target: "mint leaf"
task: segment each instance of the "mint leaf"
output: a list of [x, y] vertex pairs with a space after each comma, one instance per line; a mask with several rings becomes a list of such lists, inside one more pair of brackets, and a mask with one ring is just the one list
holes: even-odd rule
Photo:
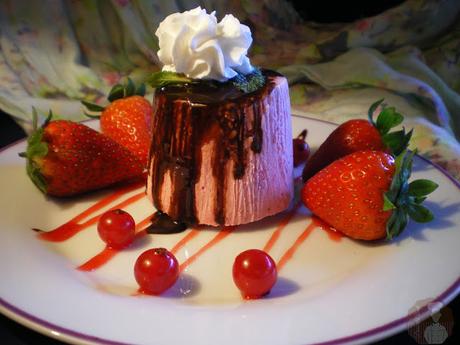
[[189, 83], [193, 81], [192, 79], [187, 77], [183, 74], [179, 74], [174, 72], [160, 71], [162, 72], [157, 72], [152, 74], [147, 80], [150, 86], [154, 88], [161, 88], [168, 85], [174, 84], [178, 84]]
[[259, 68], [255, 68], [254, 71], [246, 75], [239, 73], [233, 78], [229, 80], [233, 85], [241, 91], [245, 93], [250, 93], [256, 91], [262, 87], [265, 83], [265, 78]]

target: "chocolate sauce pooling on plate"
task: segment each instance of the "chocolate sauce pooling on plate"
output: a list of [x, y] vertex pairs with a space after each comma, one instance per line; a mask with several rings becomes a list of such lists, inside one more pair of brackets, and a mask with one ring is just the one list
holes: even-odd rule
[[151, 224], [146, 230], [147, 233], [152, 234], [167, 234], [178, 233], [182, 232], [187, 229], [187, 225], [182, 222], [175, 221], [165, 213], [161, 212], [162, 211], [157, 211], [153, 216], [151, 220]]
[[234, 162], [233, 178], [238, 179], [243, 177], [246, 169], [248, 148], [244, 145], [246, 139], [252, 139], [250, 149], [255, 153], [261, 153], [263, 140], [262, 125], [262, 117], [265, 112], [264, 99], [275, 87], [274, 78], [280, 74], [265, 70], [266, 84], [258, 90], [252, 93], [245, 94], [231, 83], [202, 82], [167, 86], [156, 90], [154, 102], [153, 131], [150, 151], [152, 191], [154, 205], [159, 210], [163, 209], [160, 196], [160, 190], [166, 173], [170, 173], [172, 184], [171, 207], [168, 214], [174, 222], [193, 224], [197, 223], [195, 204], [195, 185], [201, 176], [201, 147], [213, 139], [216, 143], [212, 159], [213, 164], [212, 171], [213, 176], [218, 182], [214, 216], [217, 223], [224, 224], [224, 206], [225, 166], [230, 159]]

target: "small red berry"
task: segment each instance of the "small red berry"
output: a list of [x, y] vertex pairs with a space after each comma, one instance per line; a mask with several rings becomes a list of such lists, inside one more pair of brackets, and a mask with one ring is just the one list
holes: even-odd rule
[[99, 219], [97, 227], [100, 238], [110, 247], [116, 249], [121, 249], [129, 245], [133, 241], [135, 234], [135, 222], [130, 214], [120, 209], [116, 209], [105, 212]]
[[275, 262], [266, 252], [256, 249], [250, 249], [239, 254], [236, 258], [233, 265], [233, 280], [242, 293], [243, 297], [247, 299], [256, 299], [268, 294], [276, 282], [277, 278], [277, 271]]
[[136, 261], [134, 268], [134, 272], [135, 278], [143, 293], [157, 295], [161, 294], [175, 284], [179, 276], [179, 267], [178, 262], [174, 255], [165, 248], [156, 248], [145, 251], [141, 254]]

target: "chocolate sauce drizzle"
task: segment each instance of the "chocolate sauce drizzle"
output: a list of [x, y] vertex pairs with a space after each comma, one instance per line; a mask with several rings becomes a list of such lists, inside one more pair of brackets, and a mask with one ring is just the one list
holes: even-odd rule
[[162, 211], [157, 211], [153, 216], [151, 220], [151, 225], [146, 228], [146, 232], [150, 234], [166, 234], [179, 233], [184, 231], [187, 229], [187, 225], [181, 222], [175, 221], [165, 213], [161, 212]]
[[164, 210], [161, 200], [161, 187], [168, 173], [172, 183], [171, 206], [167, 212], [172, 222], [193, 224], [197, 223], [195, 204], [195, 185], [200, 178], [201, 148], [207, 142], [214, 140], [216, 144], [212, 159], [213, 163], [212, 170], [213, 176], [218, 182], [214, 216], [217, 223], [224, 224], [225, 220], [224, 197], [225, 175], [225, 167], [228, 160], [233, 160], [234, 166], [233, 174], [235, 179], [241, 179], [245, 174], [248, 150], [245, 146], [245, 139], [252, 138], [250, 149], [255, 153], [261, 153], [263, 140], [262, 117], [265, 111], [263, 101], [265, 97], [274, 87], [273, 78], [280, 75], [271, 71], [263, 71], [267, 81], [261, 89], [246, 95], [230, 83], [221, 84], [217, 87], [215, 83], [204, 82], [195, 84], [172, 85], [156, 90], [154, 104], [153, 130], [150, 161], [152, 165], [151, 174], [153, 203], [158, 210]]

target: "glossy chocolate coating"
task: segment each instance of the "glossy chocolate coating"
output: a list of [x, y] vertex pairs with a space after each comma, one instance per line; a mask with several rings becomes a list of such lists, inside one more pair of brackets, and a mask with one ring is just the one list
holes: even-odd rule
[[[212, 140], [217, 143], [212, 159], [212, 176], [221, 184], [217, 190], [214, 216], [217, 223], [224, 224], [224, 203], [225, 167], [228, 160], [233, 160], [233, 175], [236, 180], [242, 178], [245, 173], [248, 149], [244, 144], [247, 139], [251, 140], [250, 150], [260, 154], [264, 138], [262, 131], [262, 118], [265, 113], [263, 98], [275, 87], [274, 79], [280, 75], [271, 71], [263, 71], [267, 81], [264, 86], [252, 93], [245, 94], [230, 83], [205, 82], [167, 86], [156, 90], [154, 102], [153, 131], [150, 160], [152, 164], [150, 173], [153, 201], [156, 208], [162, 210], [160, 191], [166, 171], [171, 174], [173, 183], [172, 192], [172, 208], [167, 212], [173, 221], [197, 224], [195, 204], [195, 185], [200, 176], [201, 158], [201, 147], [207, 142]], [[250, 122], [247, 118], [248, 109], [252, 109]]]

